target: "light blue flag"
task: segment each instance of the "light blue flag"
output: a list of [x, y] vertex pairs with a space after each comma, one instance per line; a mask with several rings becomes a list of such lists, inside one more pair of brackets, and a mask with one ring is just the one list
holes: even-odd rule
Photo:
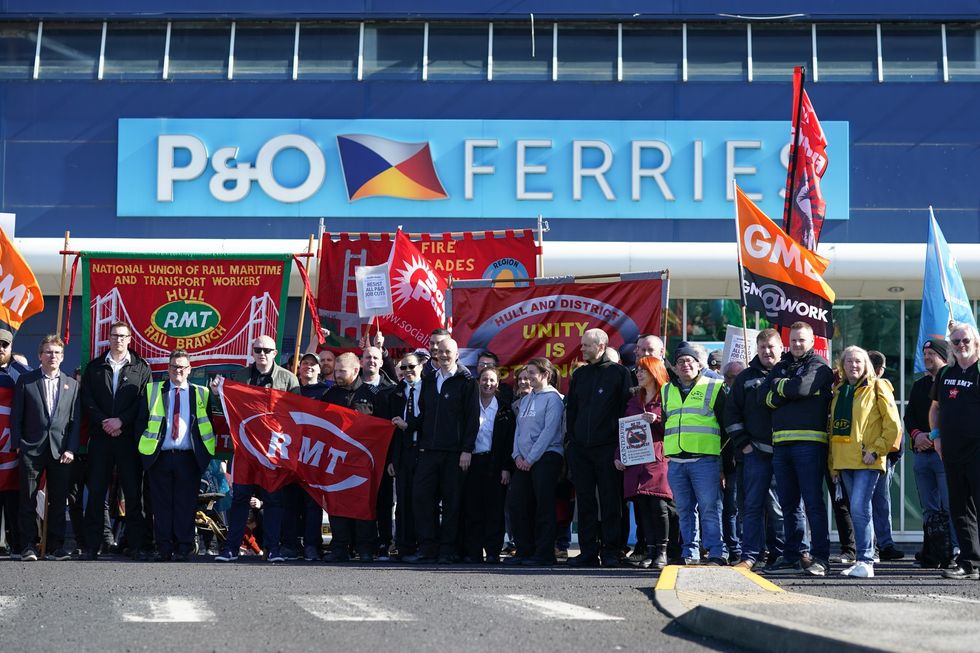
[[946, 338], [948, 323], [951, 318], [955, 321], [968, 323], [976, 327], [975, 316], [954, 257], [949, 250], [948, 245], [930, 207], [930, 226], [925, 263], [924, 282], [920, 322], [913, 369], [916, 373], [925, 371], [923, 353], [923, 345], [929, 338]]

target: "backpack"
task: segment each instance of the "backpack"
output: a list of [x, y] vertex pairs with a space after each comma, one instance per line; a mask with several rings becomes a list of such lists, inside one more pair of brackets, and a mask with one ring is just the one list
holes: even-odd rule
[[920, 563], [923, 568], [947, 568], [952, 560], [952, 550], [949, 521], [949, 513], [942, 509], [931, 514], [926, 520], [923, 526], [924, 538]]

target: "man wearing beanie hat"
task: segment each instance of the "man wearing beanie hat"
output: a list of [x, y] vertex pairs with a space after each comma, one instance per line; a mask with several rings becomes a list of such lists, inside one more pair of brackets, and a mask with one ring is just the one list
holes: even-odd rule
[[[909, 447], [914, 453], [913, 466], [924, 525], [938, 511], [950, 512], [949, 498], [944, 466], [930, 438], [929, 410], [931, 405], [931, 391], [937, 374], [946, 365], [948, 357], [948, 342], [941, 338], [930, 338], [923, 345], [923, 357], [926, 373], [913, 384], [910, 390], [904, 420], [905, 426], [910, 438]], [[935, 567], [943, 561], [924, 558], [920, 555], [920, 564], [924, 567]], [[952, 547], [958, 547], [955, 530], [950, 517], [950, 532]]]
[[676, 377], [663, 386], [664, 453], [670, 460], [668, 467], [668, 480], [677, 505], [683, 542], [682, 556], [695, 564], [701, 558], [696, 540], [698, 515], [701, 523], [702, 544], [708, 551], [708, 564], [727, 565], [727, 557], [722, 536], [721, 458], [725, 393], [723, 381], [705, 377], [698, 351], [685, 342], [674, 350], [673, 360]]

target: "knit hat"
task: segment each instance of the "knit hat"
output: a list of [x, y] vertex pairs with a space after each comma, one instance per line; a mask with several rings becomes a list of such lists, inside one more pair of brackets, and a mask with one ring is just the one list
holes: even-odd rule
[[675, 349], [673, 355], [672, 362], [676, 365], [679, 358], [683, 356], [688, 356], [699, 362], [700, 365], [699, 353], [685, 341], [682, 341]]
[[947, 360], [948, 356], [948, 344], [946, 340], [941, 338], [930, 338], [923, 344], [923, 350], [930, 349], [934, 350], [936, 354], [940, 356], [943, 360]]

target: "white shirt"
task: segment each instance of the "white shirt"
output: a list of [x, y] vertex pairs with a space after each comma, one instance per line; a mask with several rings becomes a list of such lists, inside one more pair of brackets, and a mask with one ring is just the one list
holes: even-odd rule
[[125, 356], [121, 361], [117, 362], [112, 358], [111, 352], [107, 353], [106, 358], [107, 363], [109, 364], [113, 372], [113, 380], [112, 391], [114, 395], [118, 387], [119, 374], [120, 374], [122, 368], [127, 364], [131, 362], [128, 350]]
[[456, 374], [457, 370], [455, 365], [449, 372], [445, 372], [441, 367], [437, 368], [436, 377], [437, 391], [441, 393], [443, 383], [447, 379], [451, 377]]
[[495, 396], [487, 407], [483, 406], [482, 399], [480, 402], [480, 425], [472, 454], [479, 454], [489, 452], [491, 448], [495, 418], [498, 410], [498, 403]]
[[55, 371], [54, 376], [49, 376], [42, 371], [42, 377], [44, 389], [44, 397], [49, 417], [53, 415], [55, 411], [60, 393], [60, 375], [58, 371]]
[[172, 437], [173, 429], [173, 405], [175, 393], [177, 386], [171, 386], [165, 402], [167, 419], [166, 424], [167, 431], [163, 435], [161, 450], [169, 450], [173, 449], [184, 450], [192, 450], [192, 444], [190, 438], [190, 398], [189, 385], [185, 383], [180, 389], [180, 400], [178, 426], [179, 424], [178, 437], [175, 441]]
[[419, 415], [419, 397], [421, 389], [421, 381], [419, 380], [413, 384], [406, 381], [404, 383], [405, 387], [404, 389], [406, 400], [406, 405], [402, 416], [403, 420], [407, 418], [407, 408], [408, 410], [407, 402], [411, 388], [414, 388], [413, 399], [413, 414], [417, 416]]

